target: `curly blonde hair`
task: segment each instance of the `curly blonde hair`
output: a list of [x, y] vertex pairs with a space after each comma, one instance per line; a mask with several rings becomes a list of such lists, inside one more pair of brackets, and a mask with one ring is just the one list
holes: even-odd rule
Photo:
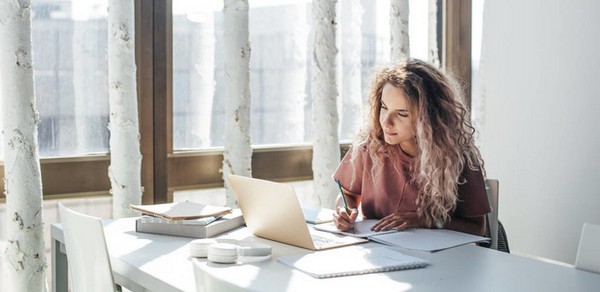
[[484, 172], [482, 156], [474, 143], [474, 129], [470, 122], [469, 113], [464, 104], [462, 91], [454, 79], [428, 63], [414, 58], [391, 67], [380, 68], [376, 73], [369, 96], [369, 115], [352, 148], [365, 147], [375, 165], [382, 162], [377, 154], [392, 155], [384, 138], [384, 133], [379, 121], [383, 88], [387, 83], [404, 90], [407, 97], [415, 129], [417, 152], [412, 162], [410, 175], [411, 183], [416, 186], [418, 193], [417, 199], [418, 215], [423, 218], [428, 227], [442, 227], [449, 219], [457, 204], [457, 186], [465, 182], [461, 175], [467, 165], [470, 169]]

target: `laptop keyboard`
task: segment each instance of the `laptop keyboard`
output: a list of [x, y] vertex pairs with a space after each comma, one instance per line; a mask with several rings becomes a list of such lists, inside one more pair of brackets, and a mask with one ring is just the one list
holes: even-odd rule
[[311, 230], [311, 236], [314, 243], [315, 247], [320, 248], [321, 248], [338, 245], [345, 243], [347, 243], [347, 240], [344, 240], [345, 237], [335, 235], [330, 233], [325, 233], [327, 232], [322, 233], [317, 231]]

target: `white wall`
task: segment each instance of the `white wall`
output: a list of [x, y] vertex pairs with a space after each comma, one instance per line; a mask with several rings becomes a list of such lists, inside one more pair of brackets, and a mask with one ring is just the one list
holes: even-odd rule
[[481, 135], [481, 145], [489, 177], [500, 179], [500, 218], [507, 230], [510, 246], [515, 253], [539, 256], [570, 263], [574, 262], [581, 229], [584, 222], [600, 223], [600, 71], [600, 1], [586, 0], [485, 0], [483, 33], [484, 83], [486, 90], [483, 102], [485, 109]]

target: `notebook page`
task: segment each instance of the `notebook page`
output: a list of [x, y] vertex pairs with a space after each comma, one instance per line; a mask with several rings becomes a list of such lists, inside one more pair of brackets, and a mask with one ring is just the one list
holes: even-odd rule
[[380, 235], [370, 236], [369, 239], [383, 244], [402, 247], [415, 250], [434, 252], [462, 245], [472, 243], [489, 241], [489, 238], [474, 235], [445, 229], [423, 229], [417, 228], [398, 232]]
[[356, 221], [354, 225], [354, 229], [352, 231], [344, 232], [337, 229], [333, 222], [315, 225], [314, 228], [318, 230], [339, 234], [341, 234], [349, 236], [367, 238], [367, 237], [382, 234], [393, 233], [398, 232], [394, 229], [385, 231], [372, 231], [371, 228], [380, 220], [372, 219], [366, 219], [361, 221]]
[[278, 258], [279, 262], [299, 270], [316, 278], [324, 278], [392, 271], [407, 269], [421, 268], [427, 266], [428, 262], [422, 259], [407, 255], [383, 246], [368, 248], [353, 246], [348, 247], [316, 252], [311, 254], [290, 256], [282, 256]]

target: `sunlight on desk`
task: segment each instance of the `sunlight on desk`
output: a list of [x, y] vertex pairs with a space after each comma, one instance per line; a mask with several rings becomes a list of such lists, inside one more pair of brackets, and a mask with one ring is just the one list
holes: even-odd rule
[[258, 264], [238, 264], [232, 265], [211, 263], [201, 259], [193, 259], [196, 283], [198, 292], [219, 291], [307, 291], [313, 290], [324, 291], [372, 291], [375, 282], [378, 291], [407, 291], [413, 288], [411, 284], [394, 280], [384, 273], [361, 275], [360, 281], [354, 276], [319, 279], [308, 277], [300, 271], [283, 267], [274, 260]]
[[[118, 220], [119, 224], [108, 223], [104, 228], [107, 235], [107, 242], [112, 242], [108, 246], [111, 258], [119, 258], [119, 261], [112, 261], [113, 269], [125, 271], [125, 278], [134, 279], [148, 287], [153, 287], [154, 291], [193, 291], [193, 284], [188, 280], [194, 278], [189, 253], [189, 238], [164, 236], [160, 235], [135, 233], [135, 218], [124, 218]], [[157, 271], [163, 271], [158, 275], [152, 275]]]
[[[597, 291], [600, 286], [600, 275], [572, 268], [505, 253], [473, 245], [466, 245], [432, 253], [399, 248], [400, 252], [427, 260], [432, 264], [425, 268], [322, 279], [318, 279], [276, 261], [281, 256], [310, 254], [312, 251], [252, 236], [247, 228], [240, 228], [221, 236], [255, 242], [272, 246], [272, 260], [243, 264], [212, 264], [203, 259], [193, 259], [189, 255], [190, 238], [176, 237], [135, 232], [135, 218], [123, 218], [112, 221], [108, 219], [105, 224], [106, 241], [116, 282], [132, 291], [233, 291], [370, 291], [404, 291], [408, 290], [429, 291]], [[59, 283], [66, 283], [67, 266], [64, 251], [59, 248], [63, 240], [62, 229], [59, 224], [52, 224], [52, 252], [62, 265], [53, 266]], [[373, 241], [360, 245], [366, 248], [374, 248], [382, 245]], [[196, 287], [196, 280], [201, 284]]]

